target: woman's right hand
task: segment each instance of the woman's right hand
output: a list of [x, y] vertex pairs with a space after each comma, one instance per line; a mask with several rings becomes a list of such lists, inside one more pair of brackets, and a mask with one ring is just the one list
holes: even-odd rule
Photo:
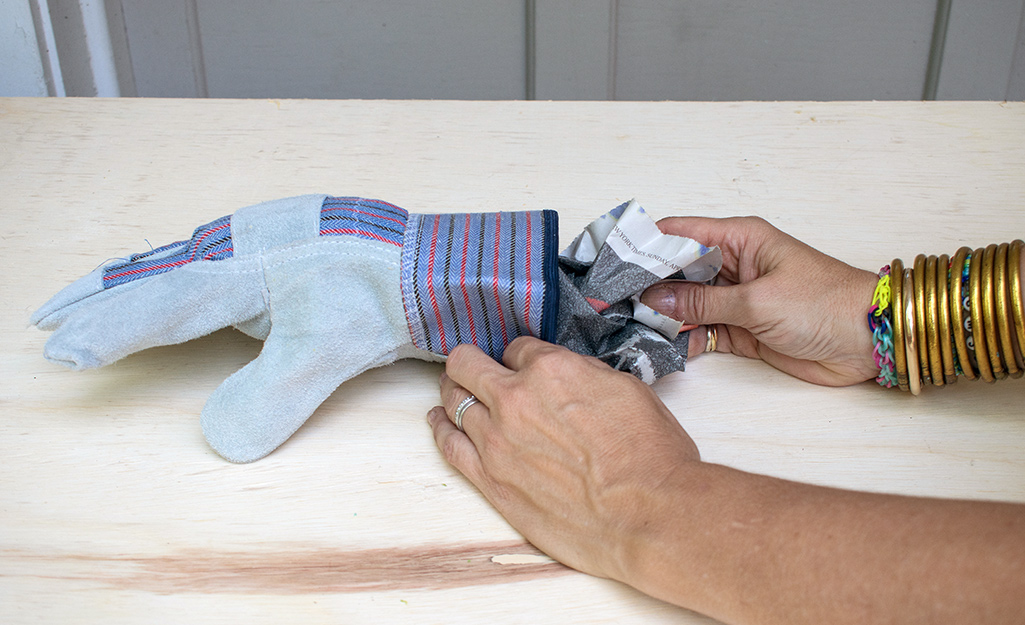
[[[760, 359], [789, 374], [813, 383], [834, 386], [850, 385], [876, 377], [879, 371], [872, 357], [873, 339], [866, 320], [877, 280], [876, 274], [855, 268], [822, 253], [775, 228], [760, 217], [717, 218], [675, 217], [661, 220], [658, 225], [664, 233], [690, 237], [709, 246], [718, 245], [723, 252], [723, 268], [714, 286], [682, 282], [663, 282], [649, 288], [642, 296], [642, 302], [663, 314], [690, 324], [715, 325], [718, 338], [717, 351]], [[691, 350], [704, 348], [705, 332], [693, 332]]]

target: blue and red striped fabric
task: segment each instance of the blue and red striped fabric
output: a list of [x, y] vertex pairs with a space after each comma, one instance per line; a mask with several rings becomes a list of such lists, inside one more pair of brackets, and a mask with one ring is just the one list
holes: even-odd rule
[[402, 245], [408, 214], [406, 210], [383, 201], [352, 197], [326, 197], [321, 208], [320, 231], [321, 236], [346, 235], [380, 241], [398, 246]]
[[500, 358], [508, 344], [518, 336], [531, 335], [554, 341], [557, 308], [557, 214], [553, 210], [509, 213], [412, 215], [408, 219], [402, 258], [402, 295], [413, 343], [421, 349], [446, 355], [459, 343], [473, 343], [495, 358]]
[[221, 260], [232, 257], [233, 251], [231, 233], [231, 216], [226, 216], [196, 229], [189, 240], [172, 243], [147, 252], [133, 255], [125, 262], [106, 267], [103, 276], [103, 288], [109, 288], [135, 280], [167, 272], [192, 262], [204, 260]]

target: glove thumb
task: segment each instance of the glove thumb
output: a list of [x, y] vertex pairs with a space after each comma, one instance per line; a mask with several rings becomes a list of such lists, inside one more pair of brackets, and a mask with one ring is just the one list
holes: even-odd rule
[[254, 461], [270, 453], [292, 435], [342, 382], [366, 370], [413, 354], [400, 297], [398, 267], [390, 264], [397, 253], [370, 245], [350, 252], [352, 245], [331, 241], [315, 246], [286, 247], [268, 257], [266, 275], [270, 302], [271, 328], [260, 355], [221, 384], [208, 401], [200, 418], [204, 433], [212, 448], [229, 461], [242, 463]]
[[396, 350], [377, 352], [365, 350], [363, 343], [354, 343], [356, 349], [341, 351], [327, 349], [313, 339], [306, 341], [297, 336], [283, 337], [272, 330], [259, 356], [220, 385], [207, 401], [201, 416], [201, 425], [207, 441], [215, 451], [227, 460], [238, 463], [248, 463], [266, 456], [294, 434], [320, 405], [341, 383], [366, 369], [392, 362], [399, 356]]

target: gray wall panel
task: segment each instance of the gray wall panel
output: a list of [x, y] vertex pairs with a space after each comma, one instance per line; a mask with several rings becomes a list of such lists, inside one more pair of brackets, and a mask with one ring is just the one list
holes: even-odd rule
[[210, 0], [197, 3], [209, 95], [217, 97], [403, 98], [516, 99], [525, 98], [525, 12], [522, 0], [506, 0], [485, 3], [468, 0], [361, 2], [262, 0], [242, 3]]
[[[523, 99], [531, 86], [539, 99], [678, 99], [682, 100], [917, 99], [922, 97], [938, 0], [910, 0], [894, 3], [883, 0], [535, 0], [390, 0], [382, 3], [341, 0], [105, 0], [123, 7], [124, 29], [128, 52], [117, 57], [131, 74], [121, 83], [143, 96]], [[1025, 99], [1025, 0], [953, 2], [937, 91], [939, 99]], [[527, 27], [528, 13], [535, 16], [532, 30]]]
[[697, 100], [872, 99], [917, 99], [921, 97], [936, 5], [934, 0], [831, 2], [816, 0], [620, 0], [616, 98], [638, 100], [680, 99]]
[[597, 100], [611, 99], [614, 93], [615, 27], [615, 0], [537, 0], [536, 7], [536, 99]]
[[[950, 22], [939, 79], [937, 99], [991, 99], [1000, 100], [1015, 96], [1009, 93], [1009, 87], [1024, 80], [1025, 67], [1014, 62], [1016, 47], [1021, 45], [1025, 0], [986, 0], [977, 2], [952, 2]], [[1024, 97], [1020, 89], [1017, 97]]]

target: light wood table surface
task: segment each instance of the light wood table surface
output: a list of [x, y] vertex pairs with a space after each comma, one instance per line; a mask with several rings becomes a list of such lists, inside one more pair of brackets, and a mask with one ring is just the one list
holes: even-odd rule
[[[592, 219], [633, 196], [655, 216], [757, 214], [831, 255], [873, 271], [892, 260], [1025, 237], [1025, 103], [633, 103], [115, 100], [19, 99], [0, 101], [0, 623], [708, 623], [708, 619], [643, 596], [628, 587], [566, 569], [532, 549], [439, 454], [424, 416], [437, 401], [441, 365], [408, 361], [366, 373], [343, 385], [281, 449], [251, 465], [230, 465], [206, 446], [197, 419], [206, 398], [222, 380], [257, 355], [261, 344], [229, 329], [180, 346], [150, 349], [102, 369], [73, 373], [42, 359], [47, 334], [28, 326], [29, 315], [55, 292], [107, 259], [188, 237], [194, 227], [254, 202], [313, 192], [377, 197], [417, 212], [558, 209], [564, 245]], [[818, 484], [906, 494], [1025, 501], [1025, 380], [961, 383], [914, 397], [869, 383], [836, 390], [801, 383], [761, 363], [715, 353], [694, 358], [686, 371], [662, 379], [655, 388], [697, 442], [706, 461]]]

